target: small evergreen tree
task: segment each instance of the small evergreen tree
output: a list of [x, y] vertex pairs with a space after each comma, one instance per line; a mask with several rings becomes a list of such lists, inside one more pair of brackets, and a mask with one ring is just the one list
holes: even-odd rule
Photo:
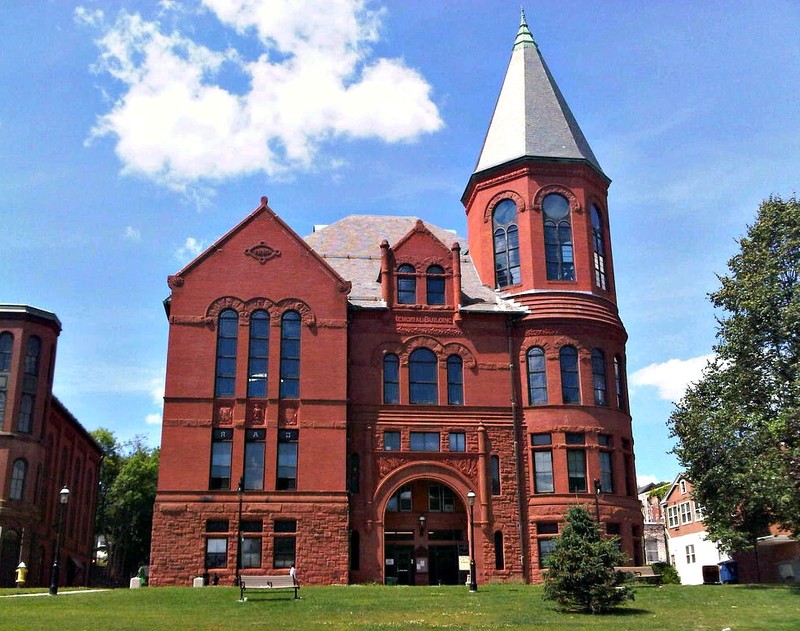
[[614, 539], [602, 537], [598, 525], [584, 506], [573, 506], [567, 512], [562, 534], [557, 538], [554, 549], [548, 559], [543, 598], [556, 601], [565, 610], [589, 612], [594, 614], [606, 612], [628, 600], [633, 600], [633, 593], [630, 588], [622, 585], [624, 575], [613, 568], [625, 564], [625, 556], [618, 548]]

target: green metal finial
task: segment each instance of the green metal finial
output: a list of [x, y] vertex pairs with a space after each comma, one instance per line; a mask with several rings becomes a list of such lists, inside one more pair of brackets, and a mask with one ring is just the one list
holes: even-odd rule
[[516, 50], [518, 47], [522, 48], [530, 46], [537, 46], [529, 28], [527, 24], [524, 10], [521, 6], [521, 19], [519, 28], [512, 50]]

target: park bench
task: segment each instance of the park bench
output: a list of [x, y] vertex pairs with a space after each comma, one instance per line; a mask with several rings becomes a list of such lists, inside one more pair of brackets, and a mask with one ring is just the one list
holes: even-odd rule
[[294, 598], [299, 599], [298, 592], [300, 584], [289, 575], [259, 576], [246, 576], [244, 575], [240, 577], [240, 602], [245, 600], [245, 590], [269, 590], [290, 589], [294, 589]]
[[622, 572], [626, 575], [626, 581], [633, 582], [642, 582], [648, 584], [660, 585], [662, 580], [662, 574], [656, 574], [651, 566], [631, 566], [629, 567], [615, 567], [615, 570]]

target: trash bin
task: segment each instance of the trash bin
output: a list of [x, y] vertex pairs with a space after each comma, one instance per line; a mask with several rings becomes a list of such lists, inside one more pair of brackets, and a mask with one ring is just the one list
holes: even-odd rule
[[719, 567], [720, 580], [724, 584], [738, 583], [738, 567], [736, 561], [729, 560], [718, 563]]

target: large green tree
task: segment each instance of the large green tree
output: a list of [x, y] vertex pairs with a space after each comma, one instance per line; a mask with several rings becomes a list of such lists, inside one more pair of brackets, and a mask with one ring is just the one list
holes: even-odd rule
[[619, 549], [617, 540], [602, 537], [598, 524], [584, 506], [571, 506], [567, 513], [561, 535], [557, 539], [553, 551], [547, 561], [547, 572], [545, 576], [544, 599], [555, 600], [563, 609], [595, 613], [606, 612], [633, 598], [633, 591], [622, 585], [624, 574], [613, 568], [626, 564], [626, 557]]
[[124, 582], [136, 573], [137, 567], [147, 563], [150, 548], [153, 508], [156, 492], [159, 461], [159, 450], [148, 447], [141, 436], [123, 443], [118, 442], [113, 433], [102, 428], [91, 433], [102, 448], [104, 456], [101, 466], [98, 508], [96, 519], [96, 535], [103, 537], [107, 546], [108, 555], [107, 570], [109, 578]]
[[800, 305], [800, 204], [795, 197], [785, 200], [775, 197], [763, 201], [753, 224], [739, 243], [741, 251], [728, 261], [728, 273], [720, 278], [721, 287], [709, 297], [719, 311], [715, 360], [708, 365], [700, 381], [691, 386], [670, 417], [671, 430], [678, 440], [675, 452], [693, 485], [694, 499], [704, 507], [706, 525], [711, 536], [733, 551], [748, 548], [775, 523], [796, 533], [800, 530]]

